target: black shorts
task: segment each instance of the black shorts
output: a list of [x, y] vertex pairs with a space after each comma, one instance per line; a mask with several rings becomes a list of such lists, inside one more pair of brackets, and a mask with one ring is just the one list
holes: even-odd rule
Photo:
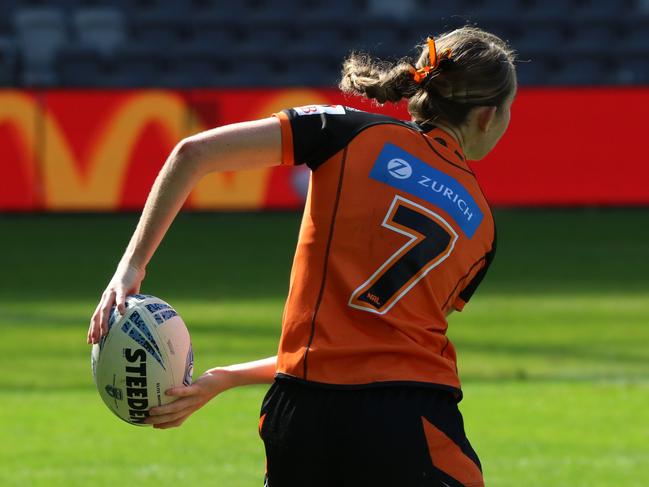
[[432, 387], [400, 386], [386, 386], [358, 389], [337, 389], [305, 384], [279, 378], [271, 387], [263, 401], [260, 420], [260, 433], [265, 445], [267, 464], [266, 486], [271, 487], [445, 487], [480, 487], [484, 485], [479, 460], [465, 435], [462, 417], [452, 392]]

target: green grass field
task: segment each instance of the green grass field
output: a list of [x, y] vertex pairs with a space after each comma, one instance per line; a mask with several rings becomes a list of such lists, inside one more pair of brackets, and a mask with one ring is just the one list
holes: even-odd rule
[[[450, 317], [450, 334], [457, 346], [466, 399], [461, 404], [469, 437], [483, 462], [488, 487], [572, 487], [649, 486], [649, 210], [554, 210], [498, 211], [499, 252], [487, 278], [466, 310]], [[257, 435], [258, 408], [266, 388], [252, 387], [226, 392], [190, 419], [181, 429], [161, 431], [130, 426], [112, 416], [95, 391], [90, 370], [90, 349], [85, 343], [88, 320], [135, 224], [135, 215], [107, 215], [0, 216], [0, 486], [262, 486], [263, 447]], [[212, 366], [274, 355], [280, 330], [280, 319], [299, 222], [298, 214], [184, 214], [177, 220], [150, 266], [143, 290], [173, 302], [190, 327], [196, 353], [196, 374]]]

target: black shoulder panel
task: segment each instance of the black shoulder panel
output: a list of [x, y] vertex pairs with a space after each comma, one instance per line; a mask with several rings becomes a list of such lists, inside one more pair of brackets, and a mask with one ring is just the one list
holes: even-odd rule
[[397, 124], [413, 130], [418, 130], [413, 125], [388, 116], [361, 111], [342, 106], [314, 105], [315, 106], [293, 108], [284, 110], [289, 119], [293, 136], [294, 164], [307, 164], [313, 171], [346, 146], [358, 133], [371, 126], [381, 124]]

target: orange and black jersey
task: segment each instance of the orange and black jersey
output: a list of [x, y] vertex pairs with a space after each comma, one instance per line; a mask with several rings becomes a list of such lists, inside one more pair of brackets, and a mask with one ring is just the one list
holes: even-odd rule
[[278, 354], [278, 375], [319, 383], [344, 386], [362, 386], [389, 382], [426, 383], [459, 389], [455, 349], [446, 336], [448, 312], [462, 309], [483, 278], [495, 252], [495, 228], [490, 209], [456, 141], [444, 131], [341, 106], [319, 105], [288, 109], [276, 114], [281, 122], [283, 165], [306, 164], [311, 168], [311, 179], [292, 271]]

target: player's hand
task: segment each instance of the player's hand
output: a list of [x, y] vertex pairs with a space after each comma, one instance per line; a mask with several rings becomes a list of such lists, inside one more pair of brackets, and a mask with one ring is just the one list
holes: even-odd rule
[[149, 409], [149, 416], [143, 423], [152, 424], [155, 429], [164, 429], [181, 426], [188, 417], [217, 395], [232, 386], [228, 379], [227, 372], [219, 369], [212, 369], [201, 376], [189, 386], [174, 387], [166, 391], [167, 395], [179, 398], [166, 405]]
[[120, 264], [103, 294], [92, 316], [88, 333], [87, 340], [89, 344], [99, 342], [100, 338], [107, 333], [109, 316], [112, 307], [116, 304], [119, 311], [122, 315], [125, 311], [126, 295], [139, 293], [141, 283], [145, 275], [145, 271], [134, 266]]

